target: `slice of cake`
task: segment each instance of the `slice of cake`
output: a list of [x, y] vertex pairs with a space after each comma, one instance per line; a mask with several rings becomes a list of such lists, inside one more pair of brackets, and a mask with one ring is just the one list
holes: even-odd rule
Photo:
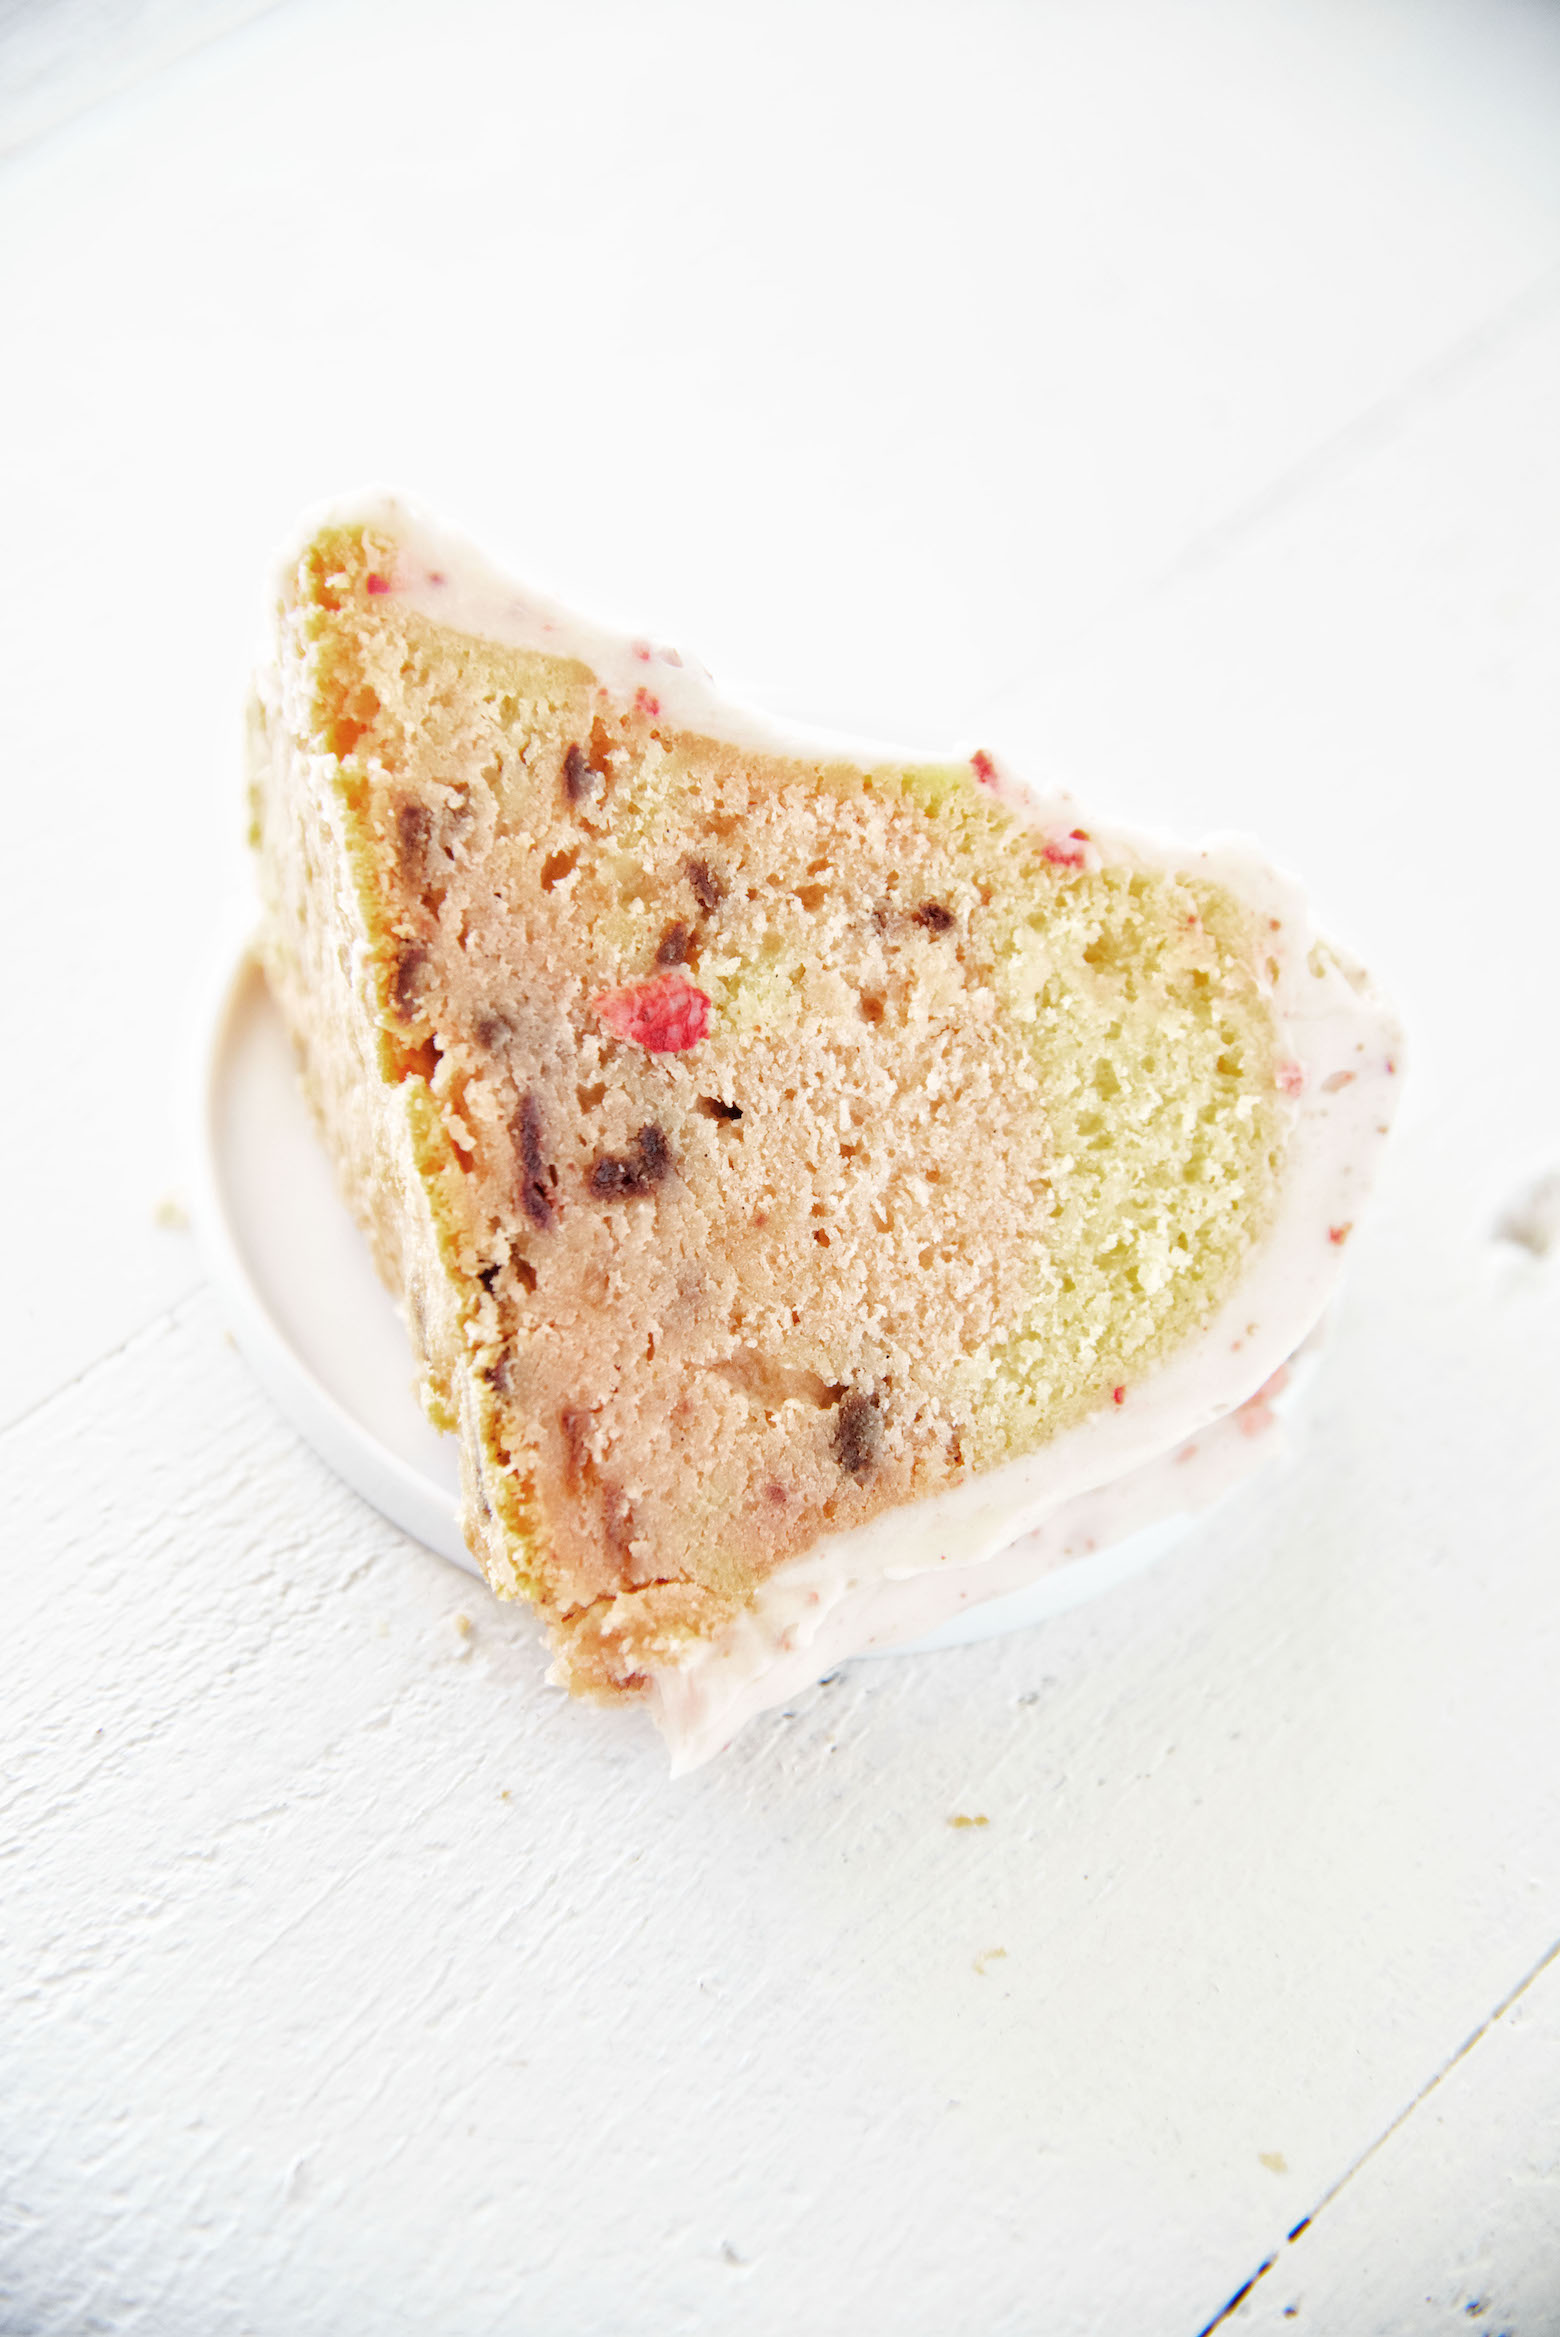
[[1071, 1553], [1218, 1492], [1252, 1451], [1250, 1401], [1307, 1334], [1326, 1301], [1390, 1105], [1395, 1036], [1359, 972], [1314, 938], [1294, 891], [1242, 848], [1178, 851], [1026, 795], [982, 751], [961, 762], [906, 762], [788, 737], [725, 705], [677, 654], [591, 630], [513, 587], [392, 501], [333, 515], [287, 565], [252, 725], [254, 826], [265, 898], [264, 961], [346, 1192], [407, 1319], [431, 1418], [461, 1438], [465, 1532], [496, 1593], [538, 1605], [571, 1688], [650, 1701], [686, 1761], [865, 1641], [906, 1635]]

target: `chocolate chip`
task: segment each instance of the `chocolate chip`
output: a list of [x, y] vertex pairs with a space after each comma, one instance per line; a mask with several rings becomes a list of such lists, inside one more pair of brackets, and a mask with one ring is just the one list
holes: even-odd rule
[[936, 935], [945, 934], [953, 929], [956, 921], [953, 914], [941, 903], [928, 900], [917, 907], [913, 914], [913, 923]]
[[499, 1261], [493, 1261], [479, 1269], [478, 1278], [482, 1286], [487, 1292], [491, 1293], [502, 1269]]
[[701, 857], [689, 857], [684, 864], [685, 874], [701, 911], [707, 915], [712, 913], [725, 897], [725, 885], [711, 870], [707, 861]]
[[655, 963], [658, 967], [671, 967], [689, 963], [693, 936], [691, 926], [679, 921], [669, 924], [664, 931], [656, 952]]
[[578, 743], [571, 743], [565, 752], [562, 768], [562, 782], [564, 795], [570, 806], [577, 806], [594, 792], [595, 781], [584, 751]]
[[428, 959], [428, 950], [420, 943], [402, 942], [398, 948], [391, 984], [391, 994], [395, 1012], [404, 1019], [410, 1019], [415, 1011], [416, 997]]
[[527, 1090], [510, 1124], [510, 1137], [520, 1163], [519, 1199], [527, 1217], [540, 1231], [550, 1228], [555, 1213], [549, 1185], [549, 1172], [542, 1151], [542, 1125], [540, 1108], [533, 1093]]
[[431, 814], [422, 803], [406, 800], [399, 806], [396, 816], [396, 836], [398, 857], [403, 875], [414, 882], [421, 874], [431, 836]]
[[671, 1166], [670, 1148], [662, 1130], [653, 1124], [646, 1124], [637, 1132], [632, 1156], [601, 1155], [587, 1172], [587, 1187], [593, 1197], [602, 1200], [626, 1199], [647, 1194], [664, 1179]]
[[670, 1166], [670, 1150], [663, 1132], [655, 1124], [645, 1124], [638, 1132], [636, 1143], [643, 1169], [648, 1180], [653, 1183], [662, 1181]]
[[870, 1472], [879, 1454], [882, 1438], [882, 1417], [874, 1398], [854, 1391], [841, 1401], [836, 1414], [832, 1439], [835, 1458], [846, 1473], [859, 1481]]
[[643, 1190], [637, 1163], [620, 1156], [603, 1155], [593, 1163], [587, 1175], [587, 1186], [593, 1198], [605, 1200], [628, 1197]]
[[502, 1017], [495, 1015], [485, 1015], [476, 1022], [473, 1035], [479, 1047], [489, 1053], [495, 1052], [503, 1046], [511, 1036], [510, 1026]]

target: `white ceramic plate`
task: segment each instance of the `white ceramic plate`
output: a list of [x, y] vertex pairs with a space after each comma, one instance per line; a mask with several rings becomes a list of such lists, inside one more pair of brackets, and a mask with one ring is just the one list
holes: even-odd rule
[[[278, 1406], [326, 1462], [369, 1503], [437, 1555], [475, 1575], [457, 1520], [458, 1470], [454, 1441], [432, 1429], [419, 1404], [406, 1333], [344, 1202], [303, 1100], [287, 1036], [254, 958], [245, 950], [218, 987], [205, 1042], [195, 1176], [196, 1228], [206, 1263], [239, 1346]], [[1042, 1576], [1024, 1589], [965, 1611], [922, 1640], [873, 1653], [892, 1654], [958, 1645], [1028, 1626], [1082, 1603], [1146, 1567], [1182, 1538], [1195, 1519], [1171, 1518]]]

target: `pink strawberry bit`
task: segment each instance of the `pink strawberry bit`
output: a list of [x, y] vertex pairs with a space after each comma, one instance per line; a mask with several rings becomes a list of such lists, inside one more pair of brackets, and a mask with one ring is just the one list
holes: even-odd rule
[[1332, 1245], [1341, 1247], [1348, 1239], [1353, 1229], [1351, 1221], [1328, 1228], [1328, 1240]]
[[979, 783], [994, 790], [998, 787], [997, 773], [991, 756], [985, 750], [977, 750], [970, 758], [972, 768]]
[[366, 589], [370, 595], [382, 595], [391, 592], [392, 586], [388, 579], [376, 573], [369, 573], [366, 578]]
[[1297, 1096], [1302, 1092], [1305, 1084], [1304, 1070], [1298, 1062], [1286, 1061], [1276, 1067], [1275, 1082], [1281, 1092], [1290, 1096]]
[[1124, 1405], [1126, 1396], [1126, 1385], [1118, 1385], [1113, 1390], [1113, 1401], [1118, 1406]]
[[660, 715], [660, 700], [642, 686], [636, 689], [634, 701], [635, 709], [642, 714], [653, 717]]
[[637, 640], [631, 643], [631, 651], [636, 660], [646, 663], [650, 662], [652, 654], [651, 645], [647, 642]]
[[1279, 1366], [1264, 1384], [1238, 1408], [1235, 1416], [1243, 1433], [1252, 1436], [1262, 1433], [1276, 1425], [1271, 1405], [1283, 1393], [1289, 1382], [1290, 1373], [1288, 1363]]
[[611, 1033], [653, 1052], [678, 1052], [690, 1050], [708, 1035], [713, 1010], [710, 998], [679, 974], [669, 973], [653, 979], [607, 990], [593, 1000], [592, 1011]]
[[1047, 862], [1065, 868], [1080, 869], [1086, 867], [1086, 854], [1082, 846], [1069, 839], [1061, 841], [1048, 841], [1043, 848], [1043, 856]]

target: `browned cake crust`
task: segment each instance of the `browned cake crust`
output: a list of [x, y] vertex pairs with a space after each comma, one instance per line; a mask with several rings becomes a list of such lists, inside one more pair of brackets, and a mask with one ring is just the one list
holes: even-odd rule
[[612, 693], [588, 664], [443, 625], [396, 585], [401, 548], [385, 525], [322, 529], [290, 572], [254, 721], [253, 779], [269, 980], [299, 1044], [305, 1085], [384, 1277], [403, 1302], [432, 1418], [462, 1435], [466, 1532], [495, 1589], [542, 1608], [573, 1686], [623, 1692], [718, 1628], [789, 1555], [1036, 1447], [1125, 1388], [1215, 1311], [1269, 1214], [1282, 1137], [1270, 982], [1259, 919], [1219, 883], [1134, 864], [1018, 815], [968, 765], [863, 767], [748, 748], [664, 721], [652, 692]]

